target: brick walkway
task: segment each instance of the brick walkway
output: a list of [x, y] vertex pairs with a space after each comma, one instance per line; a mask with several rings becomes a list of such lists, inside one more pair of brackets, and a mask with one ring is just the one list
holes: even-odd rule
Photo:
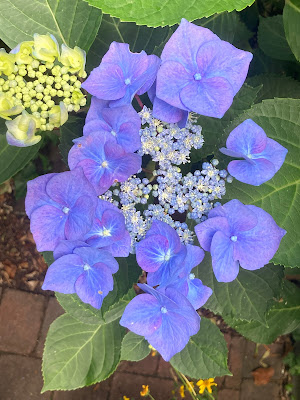
[[[40, 391], [42, 386], [41, 363], [44, 342], [49, 326], [54, 319], [61, 314], [62, 310], [55, 298], [12, 289], [4, 289], [0, 288], [0, 400], [121, 400], [125, 394], [129, 398], [141, 399], [139, 394], [142, 384], [149, 385], [155, 400], [170, 400], [174, 383], [169, 365], [159, 357], [148, 357], [139, 363], [127, 362], [122, 362], [115, 373], [106, 381], [86, 388], [68, 392], [48, 392], [41, 395]], [[274, 368], [275, 372], [273, 377], [268, 384], [261, 386], [254, 385], [251, 371], [260, 366], [259, 362], [266, 351], [265, 346], [260, 346], [256, 350], [256, 345], [238, 336], [226, 335], [229, 351], [229, 367], [233, 373], [233, 377], [218, 378], [218, 400], [282, 400], [281, 392], [283, 375], [281, 357], [284, 351], [284, 346], [281, 342], [269, 346], [270, 352], [269, 356], [263, 359], [265, 363]]]

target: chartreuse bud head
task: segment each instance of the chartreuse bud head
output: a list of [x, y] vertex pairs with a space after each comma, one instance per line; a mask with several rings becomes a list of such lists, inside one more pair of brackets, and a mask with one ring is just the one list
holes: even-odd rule
[[21, 113], [24, 108], [23, 106], [19, 105], [15, 105], [14, 99], [8, 94], [1, 92], [0, 93], [0, 117], [5, 119], [7, 120], [11, 120], [11, 118], [10, 117]]
[[53, 35], [42, 35], [34, 34], [34, 39], [33, 56], [37, 59], [46, 62], [54, 63], [55, 59], [59, 57], [59, 47], [57, 41]]
[[7, 128], [6, 137], [8, 144], [19, 147], [24, 147], [31, 146], [37, 143], [42, 139], [40, 135], [35, 136], [35, 132], [39, 125], [39, 121], [36, 118], [29, 114], [24, 110], [21, 115], [17, 117], [11, 121], [7, 121], [6, 124]]
[[15, 64], [15, 55], [13, 54], [9, 54], [4, 50], [6, 49], [1, 48], [0, 51], [0, 76], [3, 74], [8, 76], [12, 74], [14, 72]]
[[26, 41], [19, 44], [12, 50], [11, 50], [10, 54], [14, 54], [15, 56], [16, 63], [20, 65], [23, 64], [31, 64], [33, 60], [32, 53], [34, 42], [32, 41]]
[[68, 119], [68, 111], [64, 103], [64, 102], [61, 101], [59, 105], [56, 105], [49, 110], [49, 123], [53, 125], [54, 127], [58, 127], [64, 124]]
[[72, 49], [67, 46], [63, 44], [62, 45], [62, 49], [61, 56], [60, 60], [63, 65], [69, 69], [69, 72], [74, 73], [78, 73], [79, 77], [85, 77], [86, 75], [85, 70], [86, 56], [86, 52], [78, 47], [76, 45], [74, 49]]

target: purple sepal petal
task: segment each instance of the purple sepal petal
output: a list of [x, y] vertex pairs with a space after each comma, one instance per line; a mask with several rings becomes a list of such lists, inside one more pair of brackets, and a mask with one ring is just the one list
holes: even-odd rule
[[51, 205], [55, 204], [49, 197], [46, 191], [46, 187], [49, 180], [57, 174], [52, 173], [50, 174], [42, 175], [32, 180], [27, 182], [27, 192], [25, 200], [25, 210], [28, 217], [30, 218], [32, 212], [36, 209], [46, 204]]
[[262, 158], [251, 160], [253, 162], [249, 162], [245, 160], [237, 160], [231, 161], [228, 165], [228, 171], [233, 177], [241, 182], [255, 186], [259, 186], [265, 182], [271, 179], [276, 173], [274, 165], [269, 160]]
[[211, 245], [211, 251], [213, 271], [218, 282], [230, 282], [234, 280], [237, 276], [239, 272], [239, 263], [234, 258], [234, 247], [233, 243], [228, 236], [226, 236], [222, 231], [217, 231], [213, 237]]
[[220, 152], [228, 156], [239, 158], [244, 158], [244, 154], [243, 154], [223, 147], [219, 149]]
[[181, 244], [180, 239], [176, 231], [171, 226], [164, 222], [157, 220], [153, 220], [151, 227], [147, 232], [146, 237], [147, 238], [151, 235], [157, 235], [155, 234], [161, 235], [167, 238], [168, 242], [169, 242], [170, 250], [175, 253], [179, 251], [181, 248]]
[[111, 273], [114, 273], [118, 271], [119, 267], [118, 263], [110, 253], [102, 249], [98, 249], [90, 247], [79, 247], [74, 250], [73, 253], [76, 254], [81, 257], [81, 258], [84, 262], [85, 263], [91, 266], [92, 266], [98, 263], [102, 263], [108, 266], [111, 271]]
[[157, 234], [147, 237], [136, 245], [136, 256], [137, 262], [142, 269], [148, 272], [154, 272], [158, 270], [165, 262], [165, 258], [167, 255], [169, 248], [169, 243], [166, 237]]
[[266, 146], [264, 150], [259, 154], [259, 156], [265, 159], [270, 161], [274, 165], [275, 171], [275, 173], [279, 170], [284, 162], [286, 156], [288, 152], [288, 150], [273, 139], [267, 138]]
[[159, 67], [161, 63], [161, 62], [160, 58], [155, 55], [149, 55], [148, 58], [148, 63], [147, 70], [145, 73], [145, 82], [143, 85], [137, 92], [138, 96], [143, 94], [149, 90], [153, 84], [156, 78]]
[[234, 244], [234, 258], [239, 261], [242, 268], [250, 270], [255, 270], [260, 268], [269, 263], [278, 249], [280, 242], [286, 231], [278, 226], [270, 214], [258, 207], [251, 205], [245, 206], [254, 213], [258, 220], [257, 224], [253, 229], [242, 232], [237, 236], [237, 240]]
[[66, 239], [65, 234], [65, 225], [67, 218], [66, 214], [64, 214], [62, 210], [53, 206], [46, 205], [40, 207], [33, 211], [31, 215], [30, 228], [37, 246], [37, 250], [41, 252], [44, 251], [53, 251], [60, 241], [61, 240]]
[[177, 123], [180, 128], [185, 128], [186, 124], [188, 118], [189, 112], [175, 107], [158, 98], [159, 97], [155, 97], [153, 103], [153, 117], [154, 117], [162, 121], [169, 123]]
[[131, 239], [130, 235], [128, 231], [125, 231], [123, 238], [112, 244], [103, 248], [103, 250], [107, 250], [109, 252], [114, 256], [112, 257], [128, 257], [131, 249]]
[[195, 232], [201, 246], [205, 251], [210, 251], [211, 247], [212, 238], [217, 231], [221, 231], [225, 233], [228, 237], [230, 234], [230, 228], [227, 219], [224, 217], [217, 216], [213, 218], [208, 218], [208, 219], [195, 226]]
[[90, 229], [92, 225], [94, 216], [95, 208], [95, 199], [90, 197], [82, 196], [77, 199], [77, 201], [69, 212], [65, 227], [65, 235], [67, 239], [72, 240], [78, 240], [82, 238]]
[[75, 293], [75, 283], [78, 278], [83, 271], [83, 266], [81, 258], [79, 256], [72, 254], [62, 256], [58, 259], [48, 268], [42, 288], [44, 290], [51, 290], [66, 294], [70, 294]]
[[92, 96], [91, 100], [91, 104], [88, 111], [85, 121], [85, 125], [91, 121], [94, 120], [102, 119], [102, 111], [103, 109], [108, 107], [109, 103], [109, 101], [107, 100], [98, 99], [97, 97], [93, 96]]
[[195, 278], [188, 281], [188, 291], [187, 298], [190, 302], [194, 308], [196, 310], [203, 306], [207, 301], [213, 292], [212, 289], [204, 285], [200, 279]]
[[98, 263], [82, 273], [78, 278], [75, 284], [75, 289], [76, 293], [83, 302], [92, 305], [94, 308], [99, 309], [101, 308], [103, 300], [108, 293], [113, 289], [113, 279], [111, 271], [104, 263]]
[[90, 246], [86, 243], [79, 240], [72, 241], [70, 240], [61, 240], [54, 250], [53, 252], [53, 256], [55, 260], [65, 255], [72, 254], [74, 249], [78, 247], [88, 247]]
[[194, 268], [200, 264], [203, 260], [205, 255], [203, 250], [198, 246], [187, 244], [186, 247], [187, 251], [186, 256], [184, 262], [183, 268], [188, 274]]

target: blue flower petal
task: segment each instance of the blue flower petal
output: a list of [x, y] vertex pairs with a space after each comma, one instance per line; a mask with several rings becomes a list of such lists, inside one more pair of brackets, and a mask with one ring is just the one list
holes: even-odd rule
[[234, 254], [233, 250], [234, 248], [233, 241], [221, 231], [217, 231], [213, 237], [211, 245], [211, 251], [213, 271], [218, 282], [230, 282], [234, 280], [237, 276], [239, 272], [239, 263], [234, 258]]
[[237, 160], [231, 161], [228, 165], [228, 171], [233, 177], [241, 182], [256, 186], [259, 186], [265, 182], [271, 179], [276, 173], [275, 168], [273, 163], [268, 160], [263, 158], [251, 160], [253, 162], [249, 162], [245, 160]]

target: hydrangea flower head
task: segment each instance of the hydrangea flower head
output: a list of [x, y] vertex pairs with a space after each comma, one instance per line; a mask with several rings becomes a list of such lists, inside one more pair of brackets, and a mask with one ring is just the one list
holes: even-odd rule
[[229, 43], [221, 40], [208, 29], [193, 24], [182, 18], [181, 24], [166, 44], [161, 56], [162, 64], [158, 72], [156, 92], [157, 97], [173, 106], [184, 110], [197, 112], [202, 115], [221, 118], [231, 105], [234, 97], [244, 83], [252, 57], [251, 53], [237, 49]]
[[131, 241], [130, 236], [125, 226], [125, 220], [124, 216], [120, 210], [110, 202], [98, 199], [97, 208], [96, 207], [95, 218], [91, 230], [85, 235], [84, 239], [90, 246], [98, 248], [103, 248], [111, 252], [115, 257], [127, 257], [129, 254]]
[[118, 106], [130, 104], [135, 94], [143, 94], [150, 88], [154, 81], [160, 64], [160, 59], [154, 55], [149, 56], [143, 51], [139, 53], [132, 53], [129, 48], [129, 44], [112, 42], [107, 53], [105, 54], [99, 67], [95, 68], [82, 86], [86, 91], [100, 99], [106, 100], [110, 100], [110, 106]]
[[108, 133], [102, 133], [94, 132], [89, 135], [74, 140], [74, 145], [71, 149], [68, 156], [68, 163], [71, 170], [78, 166], [82, 167], [87, 178], [93, 185], [98, 195], [102, 194], [107, 191], [114, 181], [124, 182], [129, 176], [137, 172], [141, 166], [141, 157], [134, 153], [127, 154], [122, 147], [118, 145], [114, 136]]
[[142, 269], [148, 272], [147, 279], [148, 283], [152, 286], [160, 285], [165, 286], [167, 285], [171, 277], [180, 267], [186, 255], [186, 247], [182, 245], [179, 237], [176, 231], [165, 222], [154, 220], [149, 230], [146, 235], [145, 239], [140, 242], [136, 245], [136, 257], [138, 263]]
[[30, 220], [31, 231], [37, 246], [38, 251], [53, 251], [60, 241], [65, 239], [72, 240], [76, 240], [80, 239], [89, 231], [92, 226], [97, 202], [97, 196], [92, 186], [88, 181], [80, 167], [74, 170], [66, 172], [42, 175], [33, 180], [28, 182], [25, 203], [26, 212]]
[[179, 292], [185, 295], [190, 302], [196, 310], [203, 306], [211, 295], [212, 293], [212, 289], [204, 285], [200, 279], [195, 278], [195, 274], [190, 271], [194, 268], [201, 263], [204, 257], [204, 251], [200, 247], [192, 245], [186, 244], [186, 256], [177, 274], [172, 277], [167, 287], [173, 287]]
[[225, 154], [233, 157], [244, 158], [244, 160], [235, 160], [230, 162], [228, 166], [229, 173], [235, 178], [241, 182], [257, 186], [271, 179], [281, 167], [285, 159], [288, 150], [273, 139], [268, 138], [264, 130], [251, 119], [247, 119], [235, 128], [229, 135], [226, 142], [227, 148], [221, 148], [220, 151]]
[[112, 274], [118, 271], [119, 267], [117, 261], [113, 258], [111, 254], [106, 251], [88, 247], [75, 247], [70, 254], [66, 254], [59, 258], [48, 268], [42, 290], [53, 290], [61, 293], [68, 294], [76, 293], [83, 302], [90, 304], [95, 308], [100, 309], [105, 296], [113, 289], [113, 279]]
[[261, 268], [270, 261], [278, 249], [280, 242], [286, 231], [278, 226], [270, 214], [258, 207], [251, 205], [245, 205], [235, 199], [230, 201], [223, 206], [219, 206], [210, 211], [207, 220], [198, 224], [195, 228], [195, 232], [203, 249], [211, 252], [213, 269], [217, 280], [220, 282], [231, 282], [237, 277], [239, 270], [239, 265], [243, 268], [249, 270], [255, 270]]
[[120, 324], [135, 333], [144, 337], [162, 356], [165, 361], [169, 361], [174, 355], [182, 350], [188, 342], [190, 337], [194, 335], [199, 331], [200, 325], [200, 318], [188, 300], [183, 295], [172, 288], [166, 288], [164, 294], [145, 284], [139, 284], [138, 286], [147, 293], [136, 296], [127, 306], [120, 321]]
[[96, 97], [92, 97], [91, 106], [88, 112], [84, 129], [84, 135], [88, 135], [92, 132], [99, 132], [99, 134], [106, 132], [112, 135], [120, 146], [127, 152], [134, 152], [141, 147], [141, 141], [139, 133], [141, 125], [140, 117], [131, 105], [126, 105], [114, 108], [109, 108], [107, 101], [97, 99]]

